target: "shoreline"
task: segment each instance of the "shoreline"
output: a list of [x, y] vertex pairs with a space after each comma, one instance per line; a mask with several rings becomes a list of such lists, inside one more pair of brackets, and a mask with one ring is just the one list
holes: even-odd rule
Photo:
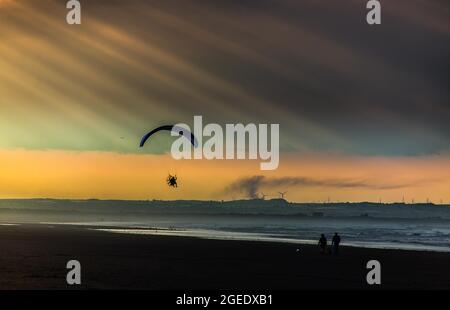
[[[228, 231], [216, 230], [211, 230], [193, 229], [189, 230], [177, 229], [173, 230], [161, 228], [91, 228], [92, 230], [123, 234], [131, 234], [157, 236], [172, 236], [197, 238], [209, 240], [238, 241], [265, 242], [281, 243], [303, 245], [316, 245], [318, 240], [299, 239], [278, 237], [271, 234], [267, 234], [269, 236], [263, 236], [266, 234], [251, 233], [237, 233]], [[348, 247], [369, 249], [390, 250], [414, 251], [425, 252], [450, 253], [450, 248], [425, 245], [399, 244], [395, 244], [387, 242], [362, 242], [343, 242], [339, 245], [342, 247]], [[215, 236], [207, 235], [212, 232], [216, 232], [224, 236]], [[233, 233], [234, 237], [226, 236]], [[206, 232], [206, 234], [201, 234], [201, 232]]]
[[[78, 228], [117, 234], [123, 234], [155, 236], [168, 236], [194, 238], [209, 240], [240, 241], [279, 243], [303, 245], [317, 245], [317, 240], [303, 239], [298, 239], [281, 235], [278, 236], [272, 233], [257, 233], [207, 229], [190, 229], [163, 227], [143, 227], [141, 226], [131, 227], [115, 225], [101, 225], [89, 223], [71, 223], [49, 222], [27, 223], [28, 222], [2, 223], [0, 221], [0, 226], [37, 225], [77, 227]], [[390, 250], [445, 253], [450, 253], [450, 248], [423, 244], [398, 243], [388, 242], [383, 242], [345, 241], [340, 244], [341, 247], [347, 247], [367, 249]]]
[[[51, 222], [42, 222], [34, 223], [16, 222], [14, 223], [0, 223], [0, 226], [23, 225], [39, 225], [62, 226], [75, 227], [97, 231], [102, 231], [111, 233], [164, 236], [191, 237], [212, 240], [249, 241], [282, 243], [302, 245], [316, 245], [318, 240], [302, 239], [297, 239], [293, 237], [279, 236], [274, 234], [262, 233], [241, 232], [224, 230], [204, 229], [190, 229], [163, 227], [152, 227], [136, 226], [136, 227], [113, 225], [101, 225], [89, 223], [73, 223]], [[341, 243], [341, 247], [348, 247], [372, 249], [389, 250], [416, 251], [446, 253], [450, 253], [450, 247], [444, 247], [422, 244], [383, 242], [345, 241]]]

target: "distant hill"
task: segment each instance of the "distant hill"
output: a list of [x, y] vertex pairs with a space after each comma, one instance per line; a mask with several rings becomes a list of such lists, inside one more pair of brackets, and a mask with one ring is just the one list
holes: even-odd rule
[[80, 200], [58, 199], [6, 199], [0, 200], [0, 215], [11, 214], [59, 214], [82, 215], [98, 214], [104, 216], [124, 215], [137, 216], [142, 216], [155, 214], [166, 215], [180, 214], [199, 215], [247, 215], [310, 216], [345, 217], [390, 218], [450, 219], [450, 205], [420, 204], [408, 204], [400, 203], [384, 204], [367, 202], [349, 203], [291, 203], [281, 198], [268, 200], [256, 199], [221, 201], [177, 200], [173, 201], [153, 200], [144, 200], [140, 201], [132, 200], [100, 200], [96, 199]]

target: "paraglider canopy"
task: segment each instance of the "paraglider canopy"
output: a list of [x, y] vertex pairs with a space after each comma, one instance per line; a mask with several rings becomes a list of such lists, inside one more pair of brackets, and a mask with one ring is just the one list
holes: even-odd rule
[[154, 134], [160, 131], [172, 131], [176, 132], [181, 136], [183, 136], [190, 140], [193, 146], [196, 147], [198, 146], [198, 142], [194, 135], [188, 130], [180, 126], [174, 125], [166, 125], [155, 128], [151, 131], [142, 137], [140, 144], [140, 147], [143, 147], [148, 139]]

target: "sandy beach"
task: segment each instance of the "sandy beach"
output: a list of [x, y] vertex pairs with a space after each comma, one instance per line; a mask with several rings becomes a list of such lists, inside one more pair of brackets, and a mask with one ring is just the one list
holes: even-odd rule
[[263, 242], [211, 240], [183, 237], [116, 234], [77, 227], [54, 225], [20, 225], [14, 226], [0, 225], [0, 289], [73, 289], [66, 282], [66, 263], [73, 259], [80, 261], [82, 268], [82, 284], [76, 288], [91, 289], [375, 289], [366, 283], [366, 262], [373, 259], [380, 261], [382, 268], [382, 285], [375, 288], [390, 289], [450, 289], [450, 253], [372, 249], [343, 247], [339, 256], [322, 255], [315, 246]]

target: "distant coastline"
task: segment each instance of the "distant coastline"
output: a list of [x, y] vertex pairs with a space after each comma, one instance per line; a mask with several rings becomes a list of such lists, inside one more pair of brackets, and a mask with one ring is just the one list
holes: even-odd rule
[[230, 206], [238, 204], [247, 206], [251, 205], [258, 206], [308, 206], [312, 205], [319, 206], [364, 206], [373, 207], [377, 206], [381, 207], [386, 206], [399, 206], [422, 207], [431, 207], [435, 206], [442, 207], [450, 207], [450, 204], [442, 203], [425, 202], [417, 203], [393, 202], [371, 202], [367, 201], [355, 202], [292, 202], [282, 198], [264, 199], [255, 198], [228, 200], [171, 200], [149, 199], [145, 200], [115, 199], [103, 199], [91, 198], [87, 199], [41, 198], [0, 198], [0, 208], [9, 203], [25, 203], [34, 202], [43, 204], [48, 203], [52, 204], [54, 203], [95, 204], [110, 204], [125, 203], [135, 205], [141, 205], [145, 204], [150, 205], [158, 204], [171, 205], [184, 205], [188, 204], [193, 205], [207, 204]]

